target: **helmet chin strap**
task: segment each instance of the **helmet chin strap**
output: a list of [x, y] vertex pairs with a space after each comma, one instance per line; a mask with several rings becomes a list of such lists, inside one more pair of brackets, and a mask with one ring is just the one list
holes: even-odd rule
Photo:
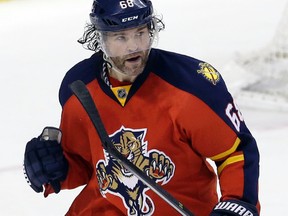
[[137, 77], [139, 74], [131, 76], [124, 73], [117, 67], [115, 65], [111, 59], [104, 53], [103, 57], [104, 59], [107, 63], [109, 75], [114, 78], [120, 81], [121, 82], [125, 81], [134, 82], [134, 81]]

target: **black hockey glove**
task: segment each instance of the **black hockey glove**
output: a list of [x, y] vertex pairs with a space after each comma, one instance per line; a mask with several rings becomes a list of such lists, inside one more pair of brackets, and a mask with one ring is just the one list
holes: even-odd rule
[[243, 201], [237, 200], [226, 200], [228, 201], [223, 201], [218, 203], [214, 208], [210, 216], [259, 216], [258, 212], [255, 206], [252, 205]]
[[25, 177], [28, 183], [32, 188], [32, 189], [38, 193], [43, 191], [43, 184], [50, 184], [53, 188], [55, 193], [57, 193], [61, 190], [60, 181], [65, 180], [68, 170], [68, 165], [67, 161], [64, 156], [63, 151], [60, 144], [62, 134], [60, 130], [56, 128], [50, 127], [46, 127], [38, 138], [34, 138], [27, 143], [24, 156], [24, 165], [23, 169]]

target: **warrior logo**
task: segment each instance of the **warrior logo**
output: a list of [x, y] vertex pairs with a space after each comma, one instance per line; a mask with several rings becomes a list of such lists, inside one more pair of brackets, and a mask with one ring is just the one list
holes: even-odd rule
[[[99, 160], [96, 166], [97, 172], [97, 177], [102, 195], [105, 197], [107, 193], [112, 194], [121, 198], [127, 210], [127, 215], [152, 215], [154, 211], [154, 204], [150, 197], [145, 194], [145, 192], [150, 189], [145, 185], [135, 176], [124, 167], [117, 161], [110, 156], [104, 151], [105, 155], [105, 160]], [[122, 126], [120, 129], [110, 136], [112, 142], [118, 151], [141, 170], [157, 182], [162, 182], [162, 184], [166, 184], [173, 177], [175, 168], [174, 164], [169, 157], [168, 157], [162, 152], [155, 150], [147, 151], [148, 142], [144, 141], [146, 133], [146, 129], [137, 129], [139, 130], [128, 129]]]
[[200, 74], [201, 74], [209, 81], [213, 84], [216, 85], [220, 79], [220, 76], [217, 70], [213, 68], [210, 64], [206, 63], [203, 63], [203, 62], [199, 64], [200, 68], [201, 69], [196, 71]]

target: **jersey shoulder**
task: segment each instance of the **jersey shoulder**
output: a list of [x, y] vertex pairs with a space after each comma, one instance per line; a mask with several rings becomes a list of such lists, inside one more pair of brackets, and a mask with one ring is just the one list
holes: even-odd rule
[[207, 105], [223, 119], [227, 119], [225, 112], [224, 112], [228, 104], [233, 102], [233, 99], [227, 88], [225, 83], [220, 73], [213, 66], [208, 63], [204, 61], [200, 60], [184, 55], [166, 51], [160, 50], [153, 50], [154, 60], [153, 67], [152, 71], [163, 80], [176, 88], [176, 89], [184, 91], [188, 94], [190, 94], [197, 98], [203, 102]]
[[215, 94], [227, 91], [226, 85], [220, 73], [210, 64], [206, 62], [189, 56], [171, 52], [157, 49], [154, 49], [152, 53], [155, 62], [152, 69], [154, 73], [172, 85], [178, 88], [198, 96], [200, 98], [205, 99], [207, 96], [206, 92], [215, 93]]
[[91, 56], [91, 57], [80, 62], [73, 66], [65, 75], [62, 81], [59, 91], [59, 100], [62, 107], [63, 107], [66, 102], [70, 97], [72, 94], [72, 92], [69, 87], [70, 84], [77, 80], [80, 80], [87, 84], [96, 78], [97, 74], [97, 70], [98, 70], [102, 67], [98, 67], [103, 64], [102, 55], [97, 53], [96, 53]]

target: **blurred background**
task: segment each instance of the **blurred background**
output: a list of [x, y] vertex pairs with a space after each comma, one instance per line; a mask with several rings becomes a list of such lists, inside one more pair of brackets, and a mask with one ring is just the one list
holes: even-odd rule
[[[288, 0], [183, 0], [179, 1], [167, 0], [153, 0], [155, 12], [163, 17], [166, 27], [165, 31], [161, 32], [158, 48], [182, 53], [208, 62], [218, 69], [223, 76], [229, 89], [235, 98], [251, 131], [257, 139], [261, 156], [260, 197], [263, 216], [285, 215], [285, 200], [287, 192], [287, 172], [285, 168], [285, 158], [288, 150], [286, 136], [288, 129], [288, 28]], [[0, 215], [64, 215], [81, 188], [70, 191], [62, 191], [45, 199], [42, 194], [37, 194], [27, 185], [22, 172], [23, 155], [26, 143], [33, 137], [39, 135], [45, 126], [59, 126], [61, 109], [58, 99], [58, 89], [64, 75], [73, 65], [93, 54], [76, 42], [82, 35], [92, 4], [92, 0], [0, 0], [0, 94], [1, 98], [0, 115], [1, 146], [0, 157]]]

